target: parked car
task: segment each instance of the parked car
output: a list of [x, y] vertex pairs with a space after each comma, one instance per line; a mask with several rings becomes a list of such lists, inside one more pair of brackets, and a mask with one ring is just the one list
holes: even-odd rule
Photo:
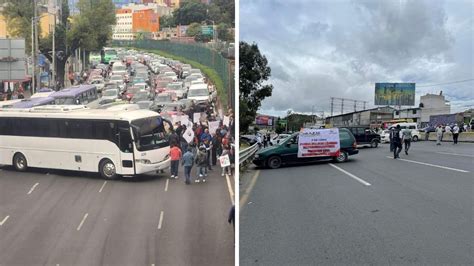
[[390, 130], [383, 130], [381, 134], [380, 135], [381, 139], [381, 143], [389, 143], [390, 141]]
[[345, 128], [339, 128], [340, 146], [340, 152], [338, 157], [310, 157], [300, 158], [297, 156], [298, 152], [298, 140], [299, 132], [294, 133], [278, 145], [272, 146], [259, 150], [254, 157], [253, 162], [256, 165], [260, 167], [266, 167], [274, 169], [286, 164], [309, 163], [324, 160], [333, 160], [336, 162], [343, 162], [347, 161], [349, 156], [352, 155], [358, 154], [357, 143], [355, 138], [349, 130]]
[[102, 96], [100, 99], [100, 103], [102, 103], [114, 101], [120, 98], [120, 93], [119, 89], [108, 89], [103, 91]]
[[397, 127], [397, 125], [400, 125], [401, 130], [406, 129], [411, 129], [412, 136], [412, 140], [415, 142], [419, 140], [420, 138], [420, 132], [418, 129], [417, 123], [395, 123], [397, 124], [392, 124], [388, 129]]
[[279, 145], [281, 141], [289, 137], [291, 135], [289, 134], [281, 134], [277, 135], [270, 140], [270, 141], [272, 145]]
[[245, 143], [250, 146], [255, 145], [253, 144], [257, 143], [257, 139], [255, 135], [241, 135], [240, 138], [239, 137], [241, 143]]
[[381, 142], [381, 136], [371, 129], [367, 127], [359, 127], [353, 126], [355, 127], [344, 127], [347, 129], [353, 134], [356, 140], [358, 145], [369, 145], [373, 148], [377, 148], [379, 143]]

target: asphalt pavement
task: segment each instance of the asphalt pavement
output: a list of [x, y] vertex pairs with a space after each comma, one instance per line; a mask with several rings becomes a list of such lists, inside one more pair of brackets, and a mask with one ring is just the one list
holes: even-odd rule
[[462, 143], [455, 145], [446, 142], [437, 147], [434, 142], [415, 142], [406, 156], [402, 151], [401, 159], [394, 160], [387, 144], [374, 148], [361, 148], [359, 155], [351, 156], [349, 162], [338, 164], [324, 162], [307, 165], [290, 166], [275, 170], [251, 168], [246, 174], [247, 180], [241, 188], [240, 233], [240, 265], [247, 265], [438, 265], [474, 265], [474, 144]]
[[180, 167], [180, 179], [168, 179], [169, 172], [158, 175], [143, 175], [134, 180], [126, 179], [114, 181], [103, 181], [98, 174], [77, 172], [31, 169], [23, 174], [8, 167], [0, 167], [0, 265], [149, 265], [234, 265], [234, 243], [233, 228], [227, 221], [229, 210], [232, 205], [228, 183], [233, 184], [233, 177], [222, 177], [218, 165], [210, 173], [206, 183], [184, 185], [184, 170]]

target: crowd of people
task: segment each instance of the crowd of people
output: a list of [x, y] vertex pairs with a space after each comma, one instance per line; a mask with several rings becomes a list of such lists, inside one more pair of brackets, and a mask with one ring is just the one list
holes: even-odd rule
[[[209, 122], [217, 120], [211, 120], [201, 121], [193, 123], [192, 127], [189, 131], [186, 125], [182, 125], [179, 121], [175, 123], [172, 133], [169, 138], [170, 146], [171, 169], [170, 178], [178, 179], [179, 175], [180, 162], [184, 169], [185, 183], [190, 184], [193, 178], [195, 183], [205, 182], [209, 172], [219, 167], [221, 176], [232, 175], [232, 166], [235, 161], [234, 130], [234, 123], [232, 111], [230, 110], [227, 115], [231, 118], [227, 126], [221, 120], [218, 128], [213, 132], [209, 132]], [[196, 165], [196, 174], [194, 179], [192, 176], [192, 168]]]

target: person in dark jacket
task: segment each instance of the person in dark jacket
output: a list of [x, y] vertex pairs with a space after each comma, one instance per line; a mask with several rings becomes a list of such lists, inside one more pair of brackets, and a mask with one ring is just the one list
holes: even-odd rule
[[394, 129], [393, 138], [392, 137], [393, 141], [394, 149], [393, 151], [394, 155], [394, 159], [400, 158], [399, 155], [402, 149], [402, 144], [401, 129], [400, 125], [396, 125], [398, 126]]
[[232, 224], [235, 230], [235, 205], [232, 205], [231, 210], [230, 208], [228, 219], [228, 223]]

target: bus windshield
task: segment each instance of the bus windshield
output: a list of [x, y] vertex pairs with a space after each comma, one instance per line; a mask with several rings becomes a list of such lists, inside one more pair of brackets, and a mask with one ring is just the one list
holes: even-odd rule
[[170, 122], [158, 116], [153, 116], [155, 117], [150, 117], [134, 120], [130, 123], [133, 129], [135, 142], [138, 151], [147, 151], [151, 150], [165, 147], [169, 146], [168, 133], [170, 129]]

